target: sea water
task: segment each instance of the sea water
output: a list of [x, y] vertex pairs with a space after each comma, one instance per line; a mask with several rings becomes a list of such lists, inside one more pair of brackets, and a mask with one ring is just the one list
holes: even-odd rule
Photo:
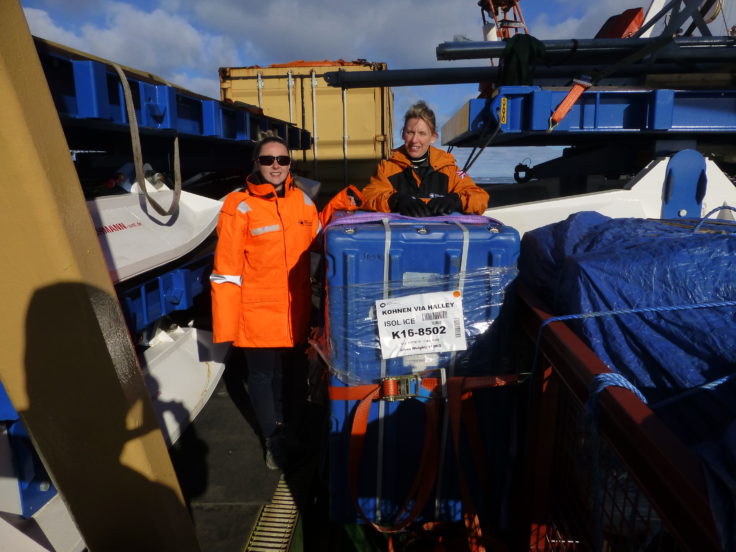
[[[539, 147], [525, 146], [523, 147], [488, 147], [483, 151], [466, 171], [476, 183], [485, 187], [501, 184], [511, 184], [515, 182], [514, 177], [515, 168], [519, 163], [531, 167], [562, 156], [562, 147], [552, 146]], [[474, 158], [477, 152], [473, 154], [473, 148], [452, 148], [450, 152], [455, 158], [460, 169], [465, 168], [468, 158], [472, 154]]]

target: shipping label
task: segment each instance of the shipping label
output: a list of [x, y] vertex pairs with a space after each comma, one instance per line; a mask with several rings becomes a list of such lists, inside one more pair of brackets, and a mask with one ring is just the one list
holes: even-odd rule
[[467, 348], [463, 316], [462, 295], [460, 291], [417, 294], [398, 298], [376, 300], [376, 314], [382, 358], [387, 359], [419, 354], [461, 351]]

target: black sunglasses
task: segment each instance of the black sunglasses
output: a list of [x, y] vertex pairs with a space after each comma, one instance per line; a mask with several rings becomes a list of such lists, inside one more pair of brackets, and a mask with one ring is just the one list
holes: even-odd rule
[[290, 164], [291, 160], [290, 156], [284, 155], [276, 156], [268, 155], [264, 155], [257, 158], [260, 165], [267, 166], [272, 166], [275, 160], [280, 166], [286, 166]]

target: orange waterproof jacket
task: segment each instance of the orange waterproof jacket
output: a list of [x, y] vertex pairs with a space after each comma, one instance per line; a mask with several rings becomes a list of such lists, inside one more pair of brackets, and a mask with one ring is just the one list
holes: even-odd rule
[[247, 191], [233, 192], [226, 197], [217, 224], [218, 239], [211, 282], [214, 342], [232, 341], [237, 347], [287, 347], [306, 342], [311, 313], [310, 255], [308, 250], [321, 229], [315, 205], [305, 193], [294, 185], [291, 175], [286, 178], [284, 196], [278, 198], [271, 183], [260, 184], [252, 174], [247, 180]]
[[319, 214], [320, 221], [323, 227], [327, 226], [331, 220], [335, 212], [340, 210], [349, 211], [354, 211], [360, 209], [363, 204], [363, 196], [359, 189], [352, 184], [339, 192], [328, 202]]
[[405, 151], [403, 146], [394, 150], [389, 158], [380, 162], [368, 185], [362, 190], [365, 208], [374, 211], [390, 212], [388, 198], [399, 191], [427, 201], [435, 197], [441, 197], [450, 193], [455, 193], [460, 197], [465, 214], [482, 214], [487, 208], [489, 196], [484, 190], [477, 186], [469, 176], [457, 166], [454, 156], [431, 145], [428, 151], [431, 169], [420, 179]]

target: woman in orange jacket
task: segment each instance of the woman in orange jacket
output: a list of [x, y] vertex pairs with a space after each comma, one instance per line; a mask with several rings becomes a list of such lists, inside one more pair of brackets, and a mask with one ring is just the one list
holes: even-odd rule
[[487, 208], [489, 196], [485, 191], [478, 187], [466, 173], [458, 168], [454, 156], [431, 145], [437, 138], [435, 115], [425, 102], [419, 102], [406, 111], [402, 133], [404, 145], [394, 150], [389, 158], [380, 162], [368, 185], [362, 191], [364, 199], [364, 208], [376, 211], [391, 212], [417, 217], [449, 214], [455, 212], [481, 215]]
[[290, 172], [291, 159], [285, 142], [280, 137], [267, 137], [257, 144], [255, 151], [255, 171], [247, 178], [245, 191], [231, 193], [225, 199], [217, 224], [218, 239], [211, 282], [214, 342], [232, 341], [234, 346], [243, 348], [248, 371], [248, 391], [266, 446], [266, 461], [269, 469], [284, 468], [286, 463], [285, 406], [295, 407], [294, 401], [301, 403], [306, 395], [306, 373], [293, 373], [305, 363], [293, 360], [307, 340], [311, 315], [310, 248], [321, 228], [316, 208], [310, 198], [296, 186]]

